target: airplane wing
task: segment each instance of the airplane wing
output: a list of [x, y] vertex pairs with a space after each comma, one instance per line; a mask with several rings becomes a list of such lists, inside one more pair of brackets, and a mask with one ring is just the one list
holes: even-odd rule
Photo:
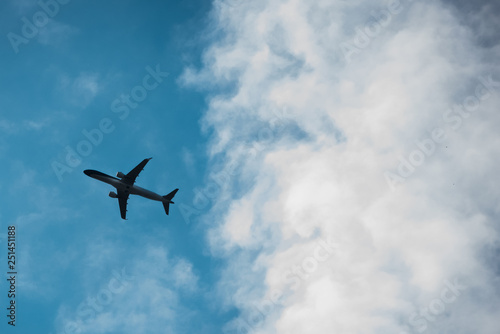
[[127, 174], [122, 178], [122, 181], [132, 185], [135, 181], [140, 172], [144, 169], [145, 165], [153, 158], [148, 158], [146, 159], [145, 159], [140, 163], [133, 169]]
[[127, 202], [130, 194], [122, 191], [118, 191], [118, 198], [121, 216], [122, 219], [126, 220], [127, 206]]

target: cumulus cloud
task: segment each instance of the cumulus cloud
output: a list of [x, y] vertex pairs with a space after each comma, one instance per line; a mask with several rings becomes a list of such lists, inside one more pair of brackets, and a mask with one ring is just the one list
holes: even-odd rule
[[[479, 28], [462, 20], [462, 13], [448, 3], [432, 1], [330, 1], [282, 0], [242, 2], [221, 0], [214, 3], [213, 19], [217, 40], [206, 50], [202, 69], [187, 69], [183, 78], [185, 84], [222, 88], [214, 93], [203, 121], [204, 127], [213, 129], [214, 137], [209, 150], [216, 161], [220, 156], [241, 167], [233, 180], [232, 199], [223, 196], [207, 216], [207, 221], [222, 221], [208, 233], [213, 253], [225, 257], [228, 263], [220, 282], [220, 295], [228, 305], [235, 305], [241, 312], [225, 329], [238, 333], [332, 333], [377, 333], [468, 332], [496, 333], [498, 290], [498, 212], [499, 188], [494, 179], [500, 148], [498, 135], [500, 91], [499, 66], [493, 62], [500, 50], [486, 25], [491, 16]], [[483, 31], [490, 44], [480, 43]], [[484, 7], [473, 13], [487, 15]]]

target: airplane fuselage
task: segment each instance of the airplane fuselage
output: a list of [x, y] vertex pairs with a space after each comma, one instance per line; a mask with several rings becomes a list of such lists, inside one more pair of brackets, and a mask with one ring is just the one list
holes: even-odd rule
[[129, 173], [125, 174], [118, 172], [115, 177], [106, 174], [98, 171], [89, 169], [82, 171], [88, 176], [110, 185], [116, 188], [117, 193], [112, 191], [109, 193], [109, 197], [118, 199], [118, 202], [120, 209], [121, 218], [126, 220], [129, 195], [138, 195], [145, 198], [161, 202], [167, 215], [169, 215], [169, 210], [170, 204], [175, 204], [172, 200], [179, 189], [177, 188], [163, 196], [135, 185], [135, 181], [139, 174], [144, 168], [146, 165], [152, 158], [146, 158], [130, 171]]
[[160, 195], [156, 193], [138, 186], [128, 184], [117, 178], [95, 170], [85, 170], [84, 173], [89, 176], [93, 178], [109, 184], [116, 188], [118, 192], [123, 192], [127, 194], [137, 195], [153, 200], [163, 202], [171, 202]]

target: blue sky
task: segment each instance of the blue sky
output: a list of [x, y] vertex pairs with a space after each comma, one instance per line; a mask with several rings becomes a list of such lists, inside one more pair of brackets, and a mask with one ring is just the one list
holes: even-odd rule
[[[86, 177], [81, 171], [90, 167], [113, 175], [118, 171], [127, 172], [146, 157], [154, 157], [139, 182], [142, 186], [163, 194], [177, 187], [181, 189], [176, 198], [180, 203], [189, 201], [196, 186], [203, 181], [207, 159], [205, 144], [208, 135], [201, 135], [199, 120], [205, 104], [203, 94], [180, 88], [176, 81], [185, 65], [199, 62], [202, 45], [202, 30], [211, 4], [202, 1], [152, 2], [147, 5], [137, 1], [95, 2], [74, 1], [60, 7], [56, 16], [15, 53], [7, 37], [2, 45], [3, 74], [2, 81], [2, 154], [4, 158], [2, 188], [6, 193], [2, 207], [2, 228], [14, 223], [18, 229], [18, 319], [16, 331], [23, 333], [60, 333], [65, 320], [57, 320], [62, 308], [67, 309], [70, 317], [88, 296], [95, 296], [112, 277], [113, 271], [134, 270], [131, 263], [147, 263], [148, 252], [164, 251], [170, 263], [160, 270], [170, 273], [177, 259], [188, 262], [196, 282], [185, 291], [179, 288], [180, 305], [172, 302], [172, 308], [186, 308], [193, 311], [171, 326], [186, 329], [206, 328], [208, 332], [219, 332], [221, 323], [233, 314], [231, 309], [223, 310], [210, 306], [210, 288], [217, 276], [218, 260], [208, 257], [205, 250], [203, 230], [185, 222], [177, 207], [166, 217], [162, 207], [138, 198], [130, 199], [128, 222], [121, 222], [117, 202], [107, 197], [108, 187]], [[147, 82], [154, 88], [122, 121], [122, 112], [115, 113], [111, 107], [113, 101], [142, 83], [148, 68], [163, 73], [156, 85], [154, 78]], [[31, 17], [41, 9], [35, 2], [12, 2], [2, 2], [2, 31], [22, 34], [22, 17]], [[67, 166], [68, 147], [77, 152], [80, 142], [87, 140], [82, 131], [95, 131], [103, 119], [109, 119], [111, 132], [97, 136], [89, 154], [61, 173], [54, 171], [54, 162]], [[137, 277], [130, 289], [138, 290], [143, 278]], [[152, 275], [146, 271], [139, 274], [145, 278]], [[145, 268], [161, 265], [154, 261]]]
[[[0, 246], [6, 276], [7, 226], [16, 225], [16, 328], [11, 328], [3, 314], [2, 333], [372, 333], [498, 333], [499, 189], [497, 179], [500, 88], [498, 4], [494, 2], [330, 0], [101, 1], [8, 1], [0, 3], [1, 58], [0, 101], [0, 188], [2, 192]], [[139, 185], [163, 195], [180, 188], [168, 217], [159, 203], [131, 196], [127, 221], [121, 220], [117, 201], [107, 196], [112, 187], [83, 175], [85, 168], [112, 174], [129, 171], [147, 157], [153, 157], [137, 180]], [[3, 310], [9, 304], [5, 279], [0, 300]]]

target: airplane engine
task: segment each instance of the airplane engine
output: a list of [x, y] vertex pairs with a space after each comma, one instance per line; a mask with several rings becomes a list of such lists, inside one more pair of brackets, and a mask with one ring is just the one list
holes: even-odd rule
[[109, 197], [113, 198], [117, 198], [118, 196], [115, 192], [111, 191], [110, 193], [109, 191]]
[[115, 175], [119, 178], [122, 178], [126, 176], [121, 172], [119, 172]]

